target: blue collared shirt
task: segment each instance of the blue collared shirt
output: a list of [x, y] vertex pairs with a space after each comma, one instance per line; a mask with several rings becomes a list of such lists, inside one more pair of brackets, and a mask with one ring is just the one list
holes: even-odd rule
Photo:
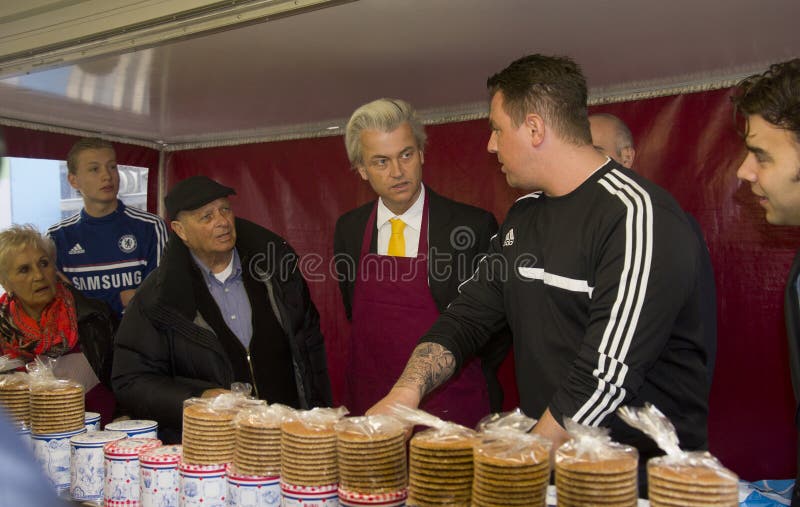
[[253, 333], [252, 322], [252, 311], [248, 296], [243, 282], [241, 262], [237, 250], [234, 248], [230, 266], [222, 272], [231, 271], [225, 281], [220, 281], [215, 274], [196, 257], [192, 255], [202, 274], [208, 289], [216, 303], [228, 327], [238, 338], [246, 349], [249, 345]]

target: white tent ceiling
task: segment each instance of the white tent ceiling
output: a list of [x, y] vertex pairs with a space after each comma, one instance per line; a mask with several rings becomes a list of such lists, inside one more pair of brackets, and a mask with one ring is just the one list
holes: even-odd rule
[[[729, 85], [742, 76], [765, 68], [768, 64], [800, 55], [800, 0], [597, 0], [363, 0], [325, 3], [305, 1], [215, 2], [197, 0], [188, 4], [265, 5], [273, 3], [312, 4], [322, 8], [262, 21], [266, 16], [247, 18], [247, 11], [239, 11], [239, 20], [248, 23], [237, 27], [234, 13], [217, 22], [214, 31], [199, 35], [190, 28], [200, 22], [183, 25], [183, 39], [168, 41], [164, 34], [127, 42], [134, 51], [125, 51], [91, 33], [124, 33], [125, 24], [158, 28], [171, 21], [163, 9], [185, 10], [188, 0], [125, 0], [101, 3], [116, 7], [97, 14], [98, 0], [4, 0], [0, 9], [0, 64], [0, 124], [37, 123], [163, 144], [169, 149], [195, 143], [271, 139], [338, 133], [350, 112], [360, 104], [381, 96], [402, 97], [414, 104], [431, 121], [482, 116], [486, 110], [485, 79], [518, 57], [533, 52], [569, 55], [582, 65], [595, 101]], [[105, 48], [113, 53], [82, 60], [80, 50], [60, 62], [41, 59], [36, 70], [25, 74], [12, 65], [4, 65], [3, 57], [24, 55], [11, 42], [53, 46], [56, 36], [84, 41], [101, 40], [86, 55], [96, 55]], [[94, 15], [74, 15], [64, 23], [65, 9], [94, 7]], [[146, 17], [158, 20], [146, 25]]]

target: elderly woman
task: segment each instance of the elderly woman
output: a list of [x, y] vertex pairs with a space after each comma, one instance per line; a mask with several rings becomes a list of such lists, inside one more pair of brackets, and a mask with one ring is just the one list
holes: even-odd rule
[[0, 283], [7, 292], [0, 297], [0, 350], [3, 355], [19, 358], [27, 362], [38, 356], [56, 357], [55, 375], [79, 381], [86, 390], [86, 411], [99, 412], [104, 423], [109, 421], [114, 409], [114, 399], [109, 387], [112, 345], [116, 323], [105, 303], [86, 298], [69, 285], [62, 283], [55, 270], [55, 246], [49, 238], [44, 238], [33, 226], [13, 226], [0, 233]]

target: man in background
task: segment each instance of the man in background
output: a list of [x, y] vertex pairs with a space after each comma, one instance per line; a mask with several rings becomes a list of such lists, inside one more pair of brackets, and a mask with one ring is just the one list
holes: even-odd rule
[[[421, 182], [426, 138], [425, 129], [411, 105], [400, 99], [380, 99], [359, 107], [352, 115], [346, 127], [345, 142], [352, 169], [378, 194], [378, 199], [346, 213], [337, 220], [334, 243], [340, 287], [347, 316], [352, 322], [347, 369], [348, 383], [345, 404], [353, 413], [360, 414], [377, 402], [391, 386], [419, 338], [458, 294], [459, 285], [471, 275], [478, 260], [488, 249], [490, 237], [496, 232], [497, 222], [490, 212], [443, 197]], [[453, 382], [430, 397], [423, 408], [442, 418], [472, 427], [489, 411], [501, 411], [503, 393], [497, 377], [497, 369], [510, 348], [510, 337], [506, 332], [482, 351], [481, 360], [471, 360]]]
[[632, 167], [636, 154], [632, 135], [627, 125], [614, 115], [606, 113], [590, 114], [589, 119], [593, 145], [601, 153], [610, 157], [620, 163], [623, 167], [630, 168]]
[[[744, 140], [748, 152], [737, 172], [737, 178], [749, 184], [760, 205], [764, 208], [766, 222], [775, 225], [800, 226], [800, 59], [794, 59], [783, 63], [772, 65], [765, 73], [745, 78], [737, 87], [733, 100], [737, 114], [745, 118]], [[791, 268], [785, 294], [785, 309], [787, 332], [789, 343], [789, 359], [793, 389], [798, 403], [795, 416], [800, 446], [800, 297], [800, 249]], [[798, 474], [792, 497], [792, 507], [800, 507], [800, 447], [798, 453]]]
[[[717, 326], [716, 287], [712, 262], [702, 229], [697, 221], [690, 213], [686, 212], [686, 216], [695, 234], [699, 265], [699, 273], [698, 282], [702, 296], [700, 302], [701, 321], [707, 347], [708, 382], [712, 383], [717, 347]], [[635, 160], [636, 152], [631, 131], [623, 121], [614, 115], [606, 113], [597, 113], [589, 116], [593, 145], [600, 153], [613, 159], [625, 167], [631, 169]]]
[[118, 197], [120, 180], [114, 147], [107, 141], [97, 138], [83, 138], [74, 144], [67, 157], [68, 177], [69, 184], [80, 192], [85, 205], [80, 212], [52, 226], [47, 232], [57, 246], [57, 267], [69, 280], [72, 285], [88, 297], [105, 301], [119, 318], [139, 285], [149, 273], [156, 269], [167, 239], [167, 231], [163, 220], [156, 215], [125, 205]]

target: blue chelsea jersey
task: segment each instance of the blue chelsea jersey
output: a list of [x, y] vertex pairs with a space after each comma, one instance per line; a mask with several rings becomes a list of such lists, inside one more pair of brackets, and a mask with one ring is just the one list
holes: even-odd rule
[[85, 209], [51, 227], [47, 233], [56, 244], [58, 269], [64, 273], [74, 286], [88, 297], [106, 301], [119, 318], [123, 310], [119, 294], [124, 290], [137, 288], [148, 274], [156, 268], [167, 240], [167, 231], [164, 221], [156, 215], [126, 205], [119, 200], [117, 209], [111, 214], [98, 218], [87, 215]]

